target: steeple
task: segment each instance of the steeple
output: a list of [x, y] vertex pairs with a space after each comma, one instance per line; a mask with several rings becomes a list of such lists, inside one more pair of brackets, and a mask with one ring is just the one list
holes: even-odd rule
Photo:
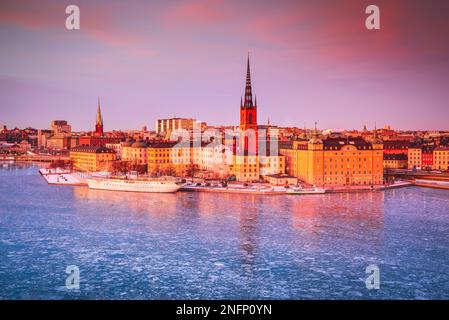
[[100, 97], [98, 97], [97, 113], [96, 118], [95, 131], [94, 135], [97, 136], [102, 136], [104, 135], [103, 126], [103, 121], [101, 113], [100, 101]]
[[101, 114], [100, 101], [100, 97], [98, 97], [97, 115], [96, 120], [96, 125], [103, 125], [103, 120]]
[[252, 94], [251, 77], [250, 66], [249, 54], [248, 52], [247, 63], [247, 69], [246, 82], [245, 93], [244, 104], [244, 108], [252, 108], [254, 107], [253, 103]]

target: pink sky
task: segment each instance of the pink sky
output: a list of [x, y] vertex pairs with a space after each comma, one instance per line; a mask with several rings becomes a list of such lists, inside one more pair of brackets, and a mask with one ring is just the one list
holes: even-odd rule
[[[316, 120], [321, 128], [358, 128], [389, 124], [398, 129], [448, 129], [449, 104], [449, 2], [444, 0], [422, 1], [349, 0], [343, 1], [240, 1], [226, 0], [146, 1], [72, 1], [81, 8], [81, 30], [69, 31], [65, 29], [65, 3], [61, 1], [11, 1], [0, 2], [0, 38], [2, 45], [0, 64], [0, 123], [10, 126], [47, 128], [52, 119], [67, 119], [76, 131], [91, 129], [94, 125], [97, 96], [101, 96], [106, 130], [139, 128], [145, 124], [153, 129], [155, 119], [176, 116], [193, 117], [211, 124], [238, 124], [240, 97], [244, 91], [246, 52], [251, 51], [253, 91], [257, 96], [260, 123], [265, 123], [269, 117], [272, 124], [311, 127]], [[377, 4], [381, 10], [381, 30], [369, 31], [364, 28], [365, 9], [368, 4]]]

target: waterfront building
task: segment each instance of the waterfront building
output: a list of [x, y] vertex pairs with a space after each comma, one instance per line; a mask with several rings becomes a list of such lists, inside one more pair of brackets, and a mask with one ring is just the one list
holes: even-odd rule
[[220, 143], [212, 142], [207, 144], [203, 144], [199, 151], [198, 148], [193, 149], [194, 155], [194, 159], [197, 164], [199, 169], [211, 172], [213, 177], [222, 179], [228, 177], [231, 173], [233, 166], [233, 153], [231, 149]]
[[121, 158], [122, 161], [127, 161], [133, 165], [148, 165], [148, 153], [147, 151], [148, 143], [141, 139], [135, 141], [131, 139], [127, 139], [126, 141], [121, 144], [122, 151]]
[[411, 144], [409, 141], [405, 140], [388, 140], [383, 142], [383, 146], [384, 154], [402, 154], [406, 155], [408, 154], [408, 150]]
[[90, 146], [78, 146], [70, 150], [70, 159], [73, 165], [74, 169], [82, 171], [87, 171], [91, 172], [100, 171], [110, 171], [112, 166], [112, 162], [116, 161], [116, 155], [115, 151], [104, 147]]
[[122, 157], [122, 143], [106, 143], [105, 147], [107, 148], [115, 151], [117, 158], [117, 160], [120, 160]]
[[384, 156], [384, 159], [383, 164], [385, 169], [407, 169], [408, 165], [408, 158], [406, 154], [394, 154], [384, 153], [383, 158]]
[[449, 147], [447, 146], [441, 146], [434, 149], [433, 162], [433, 169], [436, 170], [442, 170], [446, 171], [449, 170]]
[[408, 169], [421, 169], [422, 161], [422, 147], [416, 146], [410, 146], [408, 149]]
[[383, 144], [381, 140], [376, 137], [371, 143], [361, 138], [327, 138], [322, 140], [315, 129], [312, 138], [309, 140], [304, 139], [282, 143], [280, 148], [281, 154], [286, 155], [286, 173], [312, 185], [321, 186], [366, 185], [378, 185], [383, 183]]
[[267, 175], [265, 176], [265, 180], [269, 183], [275, 185], [297, 185], [298, 181], [299, 180], [295, 177], [290, 176], [286, 174], [270, 174], [272, 175]]
[[434, 146], [427, 146], [422, 148], [422, 160], [421, 169], [426, 170], [431, 170], [433, 167], [433, 159], [434, 153], [433, 155], [434, 150]]
[[232, 167], [231, 174], [235, 175], [237, 181], [246, 182], [258, 181], [260, 178], [259, 156], [255, 155], [242, 155], [234, 154], [233, 163]]
[[146, 149], [147, 153], [147, 170], [149, 174], [154, 176], [165, 175], [182, 176], [187, 174], [188, 167], [193, 163], [193, 151], [190, 144], [186, 146], [179, 145], [178, 142], [172, 141], [156, 141], [149, 143]]

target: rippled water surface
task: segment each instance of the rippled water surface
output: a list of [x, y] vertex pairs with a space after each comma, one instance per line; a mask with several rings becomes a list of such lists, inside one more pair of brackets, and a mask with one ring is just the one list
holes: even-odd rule
[[[197, 193], [157, 194], [140, 194], [93, 190], [83, 187], [50, 186], [39, 176], [37, 167], [0, 167], [0, 299], [217, 299], [359, 299], [363, 298], [400, 299], [449, 299], [449, 191], [413, 187], [374, 193], [271, 196]], [[365, 286], [365, 269], [370, 263], [380, 267], [380, 290], [368, 290]], [[80, 290], [70, 290], [65, 287], [67, 265], [77, 265], [80, 270]]]

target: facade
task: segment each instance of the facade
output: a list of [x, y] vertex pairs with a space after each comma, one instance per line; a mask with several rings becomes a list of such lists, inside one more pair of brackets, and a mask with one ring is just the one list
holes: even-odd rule
[[121, 146], [122, 150], [121, 155], [121, 161], [127, 161], [134, 165], [148, 165], [148, 159], [147, 144], [145, 141], [141, 140], [136, 141], [128, 139], [128, 140], [122, 143]]
[[172, 132], [176, 130], [184, 130], [191, 131], [197, 126], [199, 130], [203, 130], [206, 125], [204, 122], [200, 122], [195, 119], [189, 118], [180, 118], [174, 117], [176, 118], [160, 119], [156, 120], [155, 126], [156, 130], [156, 133], [163, 134], [163, 133]]
[[434, 154], [435, 146], [413, 146], [409, 148], [408, 155], [408, 169], [427, 170], [432, 170], [434, 167]]
[[384, 159], [383, 163], [385, 169], [407, 169], [408, 165], [408, 158], [406, 154], [385, 154], [384, 152]]
[[420, 147], [413, 146], [408, 149], [408, 169], [421, 169], [422, 161], [422, 148]]
[[119, 160], [121, 159], [122, 151], [122, 143], [106, 143], [105, 147], [109, 149], [114, 150], [116, 152], [117, 160]]
[[320, 139], [316, 131], [313, 137], [309, 141], [303, 140], [294, 141], [281, 145], [281, 154], [286, 155], [286, 173], [312, 185], [321, 186], [364, 185], [376, 185], [383, 184], [383, 145], [381, 140], [375, 138], [372, 143], [360, 138], [328, 138], [324, 140]]
[[116, 154], [114, 150], [108, 149], [104, 147], [83, 146], [79, 146], [74, 148], [70, 150], [70, 160], [72, 161], [74, 169], [82, 171], [87, 171], [91, 172], [100, 171], [110, 171], [111, 166], [112, 162], [116, 160]]
[[258, 181], [260, 178], [259, 156], [255, 155], [234, 155], [233, 162], [232, 171], [231, 169], [231, 174], [235, 175], [237, 181], [246, 182]]
[[71, 132], [71, 127], [66, 120], [53, 120], [51, 123], [51, 130], [52, 130], [54, 135], [63, 134], [70, 134]]
[[433, 164], [433, 169], [436, 170], [441, 170], [445, 171], [449, 170], [449, 147], [439, 147], [434, 149]]
[[408, 154], [408, 150], [410, 146], [410, 142], [405, 140], [387, 140], [386, 142], [385, 140], [383, 144], [384, 148], [384, 154], [402, 154], [406, 155]]
[[50, 137], [46, 139], [45, 146], [50, 149], [61, 149], [59, 150], [66, 149], [70, 149], [79, 145], [79, 138], [78, 136], [74, 136], [63, 134], [58, 134]]
[[422, 150], [422, 160], [421, 169], [426, 170], [432, 170], [433, 166], [433, 154], [434, 148], [432, 147], [424, 147]]
[[295, 185], [298, 183], [298, 179], [295, 177], [290, 176], [286, 174], [272, 174], [274, 175], [269, 175], [265, 176], [265, 180], [269, 183], [275, 185]]
[[147, 149], [147, 160], [148, 166], [147, 170], [150, 175], [160, 175], [171, 171], [175, 172], [177, 171], [174, 167], [172, 160], [172, 148], [177, 144], [174, 142], [157, 142], [149, 145]]

